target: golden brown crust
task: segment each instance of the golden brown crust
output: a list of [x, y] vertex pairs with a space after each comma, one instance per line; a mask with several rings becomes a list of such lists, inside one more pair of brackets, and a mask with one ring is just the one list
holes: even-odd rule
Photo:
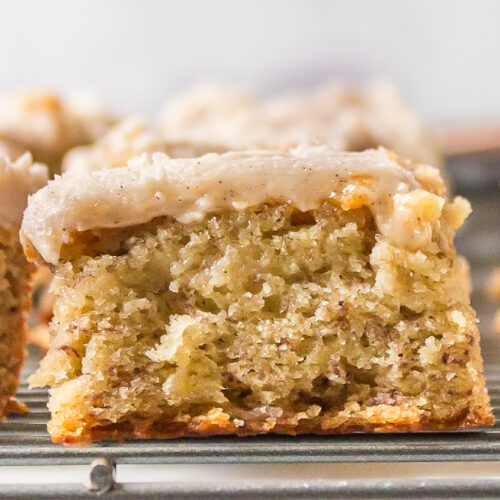
[[230, 423], [224, 425], [211, 423], [207, 421], [177, 422], [179, 421], [152, 422], [148, 425], [130, 422], [94, 427], [83, 435], [67, 434], [56, 434], [52, 436], [53, 443], [74, 444], [84, 444], [96, 441], [122, 441], [134, 439], [170, 439], [184, 437], [204, 437], [233, 434], [239, 437], [254, 436], [261, 434], [283, 434], [294, 436], [301, 434], [349, 434], [356, 432], [388, 433], [395, 432], [455, 431], [493, 425], [494, 421], [490, 415], [475, 415], [458, 421], [443, 422], [429, 421], [423, 418], [419, 423], [411, 424], [388, 424], [384, 423], [360, 425], [356, 424], [343, 424], [333, 429], [322, 428], [321, 424], [312, 425], [276, 425], [272, 430], [268, 430], [269, 424], [265, 422], [256, 422], [236, 428]]
[[456, 419], [448, 421], [435, 421], [423, 418], [416, 422], [388, 423], [384, 421], [367, 423], [343, 423], [334, 428], [324, 427], [328, 419], [316, 419], [314, 423], [294, 424], [284, 422], [278, 423], [271, 429], [268, 421], [258, 421], [248, 422], [237, 428], [230, 420], [218, 419], [207, 417], [196, 417], [186, 422], [173, 419], [153, 421], [130, 421], [93, 427], [82, 434], [72, 433], [60, 433], [52, 435], [52, 440], [57, 443], [82, 445], [96, 441], [109, 440], [120, 441], [138, 439], [168, 439], [184, 437], [206, 437], [220, 435], [235, 435], [239, 437], [255, 436], [261, 434], [282, 434], [286, 435], [313, 434], [323, 435], [346, 434], [357, 432], [386, 433], [434, 431], [458, 431], [477, 427], [493, 425], [494, 419], [492, 415], [485, 412], [477, 412], [472, 414], [468, 413]]

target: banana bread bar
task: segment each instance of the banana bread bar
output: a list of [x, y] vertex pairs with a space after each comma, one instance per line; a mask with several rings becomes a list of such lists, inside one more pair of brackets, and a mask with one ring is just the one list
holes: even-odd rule
[[160, 153], [138, 157], [126, 167], [57, 178], [30, 199], [20, 234], [28, 257], [49, 263], [56, 269], [54, 314], [49, 352], [30, 381], [33, 386], [51, 385], [49, 429], [55, 442], [78, 443], [105, 439], [160, 438], [190, 435], [280, 433], [323, 433], [452, 430], [492, 424], [493, 419], [484, 382], [476, 318], [466, 290], [459, 285], [460, 273], [453, 244], [454, 231], [470, 210], [465, 199], [448, 200], [437, 168], [408, 164], [383, 149], [341, 154], [326, 147], [306, 147], [287, 152], [261, 151], [207, 155], [193, 159], [171, 159]]

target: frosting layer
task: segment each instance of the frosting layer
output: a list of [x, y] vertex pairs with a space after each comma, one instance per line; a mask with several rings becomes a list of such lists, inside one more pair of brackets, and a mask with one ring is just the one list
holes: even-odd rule
[[130, 161], [127, 167], [58, 177], [31, 198], [23, 220], [21, 235], [25, 245], [33, 246], [47, 263], [57, 263], [62, 245], [70, 243], [72, 233], [101, 228], [122, 227], [146, 222], [160, 216], [170, 216], [184, 223], [203, 218], [206, 214], [224, 210], [240, 210], [266, 202], [290, 202], [302, 211], [314, 209], [330, 197], [345, 209], [367, 206], [372, 212], [380, 232], [400, 244], [418, 247], [427, 243], [431, 236], [431, 226], [439, 217], [445, 202], [444, 198], [423, 189], [411, 169], [402, 166], [392, 154], [382, 149], [356, 153], [336, 152], [322, 145], [322, 147], [301, 147], [289, 152], [252, 151], [248, 152], [219, 154], [212, 153], [195, 159], [172, 159], [161, 153], [144, 154]]
[[6, 156], [0, 154], [0, 226], [10, 231], [14, 231], [18, 230], [22, 220], [22, 215], [27, 203], [28, 196], [44, 186], [47, 182], [47, 178], [48, 174], [46, 166], [38, 163], [33, 163], [30, 153], [26, 153], [13, 162]]

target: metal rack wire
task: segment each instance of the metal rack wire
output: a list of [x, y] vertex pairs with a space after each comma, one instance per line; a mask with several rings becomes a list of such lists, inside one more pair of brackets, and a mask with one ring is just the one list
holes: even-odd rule
[[[158, 483], [142, 483], [118, 485], [99, 498], [114, 499], [145, 499], [158, 500], [168, 498], [179, 500], [198, 498], [218, 500], [245, 499], [273, 500], [316, 499], [332, 498], [341, 499], [460, 499], [483, 499], [498, 498], [500, 494], [500, 481], [493, 479], [457, 480], [365, 480], [341, 481], [331, 480], [304, 482], [298, 481], [255, 481], [236, 484]], [[69, 488], [63, 485], [55, 485], [43, 490], [32, 485], [21, 486], [13, 485], [2, 489], [2, 496], [10, 498], [62, 499], [96, 498], [96, 494], [79, 487]]]
[[[30, 409], [30, 413], [13, 417], [0, 426], [0, 465], [20, 465], [89, 464], [96, 458], [107, 458], [103, 472], [102, 492], [114, 485], [112, 476], [113, 464], [173, 464], [230, 463], [403, 462], [500, 461], [500, 338], [488, 333], [494, 307], [484, 299], [484, 282], [492, 266], [500, 263], [500, 201], [499, 192], [500, 170], [500, 152], [491, 152], [478, 155], [460, 155], [450, 160], [450, 169], [456, 190], [471, 199], [475, 210], [468, 223], [457, 239], [457, 249], [468, 257], [472, 265], [474, 290], [473, 301], [482, 322], [482, 341], [488, 386], [497, 421], [493, 427], [465, 432], [398, 434], [357, 434], [346, 436], [313, 436], [291, 437], [269, 436], [249, 438], [216, 437], [200, 439], [183, 439], [118, 443], [102, 443], [83, 448], [68, 448], [51, 443], [46, 427], [49, 414], [46, 407], [47, 393], [44, 389], [29, 390], [25, 378], [17, 395]], [[172, 484], [149, 484], [121, 485], [108, 494], [113, 498], [132, 498], [139, 496], [154, 498], [167, 494], [180, 498], [192, 498], [200, 494], [215, 498], [230, 498], [235, 496], [271, 498], [299, 498], [335, 495], [345, 498], [363, 498], [369, 494], [371, 498], [404, 498], [415, 494], [420, 498], [486, 498], [500, 496], [500, 479], [449, 481], [428, 480], [372, 481], [352, 481], [348, 484], [337, 481], [318, 481], [307, 484], [299, 482], [254, 482], [250, 484], [205, 486]], [[56, 486], [50, 487], [18, 486], [2, 487], [0, 494], [23, 496], [35, 494], [40, 498], [56, 498], [69, 493], [76, 498], [92, 494], [80, 487]], [[26, 371], [31, 371], [37, 360], [33, 350]]]

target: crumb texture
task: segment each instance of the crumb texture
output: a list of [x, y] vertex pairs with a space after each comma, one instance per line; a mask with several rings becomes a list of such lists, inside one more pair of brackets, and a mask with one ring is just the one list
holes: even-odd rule
[[26, 262], [16, 233], [10, 232], [0, 229], [0, 419], [7, 413], [20, 411], [22, 407], [15, 401], [14, 397], [19, 380], [19, 374], [23, 363], [26, 338], [26, 318], [30, 303], [29, 296], [30, 292], [29, 279], [31, 265]]
[[476, 319], [465, 290], [457, 285], [461, 271], [452, 246], [453, 230], [444, 216], [433, 227], [432, 240], [422, 249], [401, 248], [379, 233], [370, 211], [364, 207], [345, 211], [329, 200], [316, 209], [304, 213], [287, 204], [265, 205], [239, 212], [225, 211], [185, 225], [166, 216], [136, 227], [81, 232], [73, 243], [64, 247], [54, 284], [56, 295], [49, 351], [31, 382], [34, 386], [50, 385], [52, 418], [49, 428], [55, 441], [75, 442], [109, 438], [166, 437], [192, 434], [282, 432], [286, 433], [454, 429], [493, 423], [483, 379]]

